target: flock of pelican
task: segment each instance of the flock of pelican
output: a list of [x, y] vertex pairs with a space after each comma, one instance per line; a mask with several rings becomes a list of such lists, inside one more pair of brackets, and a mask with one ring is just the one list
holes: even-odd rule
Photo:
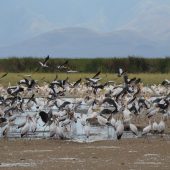
[[[40, 85], [37, 80], [34, 80], [31, 75], [24, 75], [22, 79], [16, 84], [18, 86], [0, 87], [0, 123], [1, 137], [8, 137], [11, 131], [16, 128], [19, 132], [21, 137], [27, 137], [30, 133], [32, 134], [37, 133], [37, 127], [42, 126], [44, 133], [47, 128], [48, 132], [50, 138], [66, 139], [77, 133], [76, 124], [78, 123], [82, 126], [84, 137], [89, 138], [91, 134], [91, 128], [95, 125], [105, 129], [112, 128], [115, 136], [119, 141], [126, 130], [138, 137], [145, 136], [152, 134], [162, 136], [168, 126], [168, 121], [170, 114], [170, 80], [165, 80], [158, 85], [144, 86], [140, 78], [129, 78], [127, 73], [121, 68], [118, 69], [118, 77], [123, 80], [123, 84], [116, 84], [116, 82], [111, 80], [104, 83], [101, 83], [100, 71], [92, 77], [88, 77], [84, 79], [79, 79], [75, 82], [71, 83], [68, 77], [63, 80], [59, 80], [56, 75], [54, 80], [50, 82], [45, 82]], [[39, 63], [40, 67], [36, 71], [44, 67], [48, 67], [47, 63], [49, 59], [49, 55], [44, 61]], [[57, 67], [59, 69], [67, 68], [68, 61]], [[7, 74], [4, 74], [0, 79], [4, 79]], [[16, 121], [22, 117], [24, 118], [21, 121]]]

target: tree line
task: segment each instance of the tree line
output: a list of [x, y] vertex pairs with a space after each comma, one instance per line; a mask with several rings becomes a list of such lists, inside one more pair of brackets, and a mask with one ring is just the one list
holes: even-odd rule
[[[41, 70], [38, 71], [41, 72], [57, 72], [57, 66], [64, 62], [64, 61], [68, 60], [68, 65], [70, 69], [80, 71], [78, 72], [91, 73], [101, 70], [100, 71], [104, 72], [113, 73], [117, 72], [118, 68], [120, 67], [130, 73], [166, 73], [170, 72], [170, 57], [160, 58], [146, 58], [134, 56], [130, 56], [126, 58], [95, 58], [91, 59], [87, 58], [79, 58], [73, 59], [65, 58], [52, 58], [51, 57], [48, 63], [49, 68]], [[39, 61], [43, 61], [43, 58], [23, 57], [24, 58], [12, 57], [14, 58], [10, 58], [0, 59], [0, 72], [34, 72], [39, 65]]]

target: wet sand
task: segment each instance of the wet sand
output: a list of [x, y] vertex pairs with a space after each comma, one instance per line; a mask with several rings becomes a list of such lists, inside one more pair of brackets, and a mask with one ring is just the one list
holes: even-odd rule
[[20, 169], [24, 170], [31, 169], [39, 170], [48, 169], [67, 169], [71, 170], [86, 169], [92, 169], [103, 170], [111, 169], [120, 170], [124, 169], [139, 170], [151, 170], [149, 169], [170, 170], [170, 139], [164, 139], [160, 137], [156, 137], [155, 139], [150, 139], [149, 142], [143, 138], [135, 139], [123, 139], [119, 141], [101, 141], [89, 143], [79, 143], [70, 141], [66, 141], [47, 139], [38, 139], [34, 140], [20, 139], [9, 139], [11, 140], [1, 139], [0, 142], [0, 169], [9, 169], [16, 170]]

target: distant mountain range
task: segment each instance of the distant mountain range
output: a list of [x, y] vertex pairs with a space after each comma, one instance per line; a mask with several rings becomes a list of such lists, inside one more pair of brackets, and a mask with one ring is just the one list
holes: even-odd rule
[[169, 44], [169, 40], [160, 40], [149, 39], [143, 35], [133, 30], [124, 30], [116, 31], [108, 33], [99, 33], [89, 29], [76, 27], [74, 28], [67, 28], [56, 30], [41, 34], [40, 35], [26, 41], [11, 46], [5, 47], [0, 47], [0, 57], [5, 57], [20, 56], [18, 57], [27, 56], [33, 56], [42, 57], [48, 55], [48, 54], [53, 57], [75, 57], [73, 58], [80, 57], [78, 58], [85, 57], [126, 57], [129, 55], [134, 55], [148, 57], [162, 57], [167, 56], [170, 52]]
[[[126, 57], [129, 55], [133, 55], [147, 57], [161, 57], [170, 56], [170, 50], [169, 46], [170, 42], [170, 0], [153, 0], [129, 2], [129, 1], [123, 4], [111, 1], [106, 2], [96, 3], [98, 0], [90, 3], [86, 1], [72, 3], [76, 0], [71, 0], [67, 3], [70, 7], [66, 14], [64, 2], [57, 3], [57, 1], [44, 4], [25, 1], [17, 5], [11, 1], [12, 5], [10, 5], [5, 1], [3, 1], [3, 5], [0, 6], [0, 19], [1, 23], [0, 34], [0, 57], [21, 56], [32, 56], [43, 57], [49, 54], [52, 57]], [[89, 6], [89, 12], [84, 8], [85, 4]], [[10, 12], [6, 12], [5, 7], [6, 6]], [[35, 8], [27, 8], [32, 5]], [[80, 26], [78, 27], [69, 27], [71, 26]], [[111, 4], [115, 4], [114, 8]], [[98, 30], [98, 32], [93, 30], [93, 29]], [[59, 6], [53, 5], [58, 4]]]

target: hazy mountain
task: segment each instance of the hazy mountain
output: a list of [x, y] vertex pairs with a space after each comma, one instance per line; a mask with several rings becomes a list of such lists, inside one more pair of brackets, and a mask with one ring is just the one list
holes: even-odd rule
[[[170, 50], [169, 46], [170, 40], [170, 0], [145, 0], [141, 1], [135, 0], [124, 1], [108, 0], [107, 2], [100, 0], [88, 1], [90, 0], [82, 1], [71, 0], [66, 2], [58, 0], [54, 0], [51, 2], [37, 0], [37, 1], [32, 0], [28, 1], [17, 0], [18, 3], [12, 0], [9, 2], [3, 1], [0, 7], [0, 19], [1, 23], [0, 36], [0, 57], [15, 56], [45, 56], [48, 54], [55, 57], [104, 57], [121, 56], [125, 57], [129, 55], [140, 55], [146, 57], [153, 57], [170, 55]], [[66, 28], [58, 30], [55, 28]], [[97, 30], [97, 32], [92, 30]]]
[[121, 56], [125, 57], [129, 55], [138, 55], [146, 57], [156, 57], [160, 56], [164, 57], [166, 55], [170, 54], [170, 50], [167, 45], [167, 41], [157, 41], [151, 40], [146, 37], [142, 34], [135, 31], [126, 30], [116, 31], [109, 33], [99, 33], [89, 29], [81, 28], [64, 28], [66, 29], [55, 30], [42, 34], [31, 39], [15, 45], [6, 47], [0, 48], [0, 57], [19, 56], [45, 56], [48, 54], [54, 57], [110, 57], [117, 56], [121, 57]]

